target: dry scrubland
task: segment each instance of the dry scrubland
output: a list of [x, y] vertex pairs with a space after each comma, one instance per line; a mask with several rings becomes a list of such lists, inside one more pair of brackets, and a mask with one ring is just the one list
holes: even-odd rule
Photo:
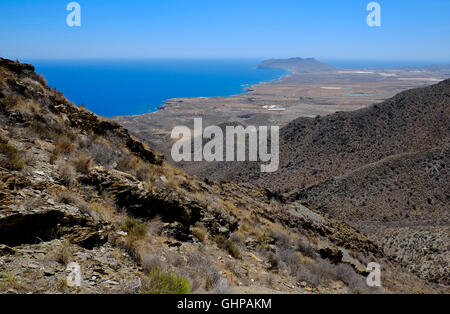
[[[445, 288], [424, 281], [409, 273], [366, 236], [348, 225], [283, 197], [266, 189], [232, 183], [220, 184], [198, 179], [168, 165], [162, 156], [131, 136], [123, 127], [74, 106], [59, 92], [50, 88], [31, 66], [0, 58], [0, 293], [226, 293], [230, 292], [293, 293], [317, 293], [438, 292]], [[383, 288], [368, 288], [364, 283], [366, 273], [364, 265], [371, 261], [378, 261], [383, 267]], [[67, 285], [66, 265], [71, 262], [80, 263], [82, 273], [82, 286], [76, 289]]]

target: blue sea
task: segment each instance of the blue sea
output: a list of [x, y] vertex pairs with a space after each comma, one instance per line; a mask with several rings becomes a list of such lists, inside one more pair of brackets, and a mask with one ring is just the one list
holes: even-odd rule
[[121, 60], [107, 61], [103, 60], [71, 61], [25, 60], [36, 67], [36, 71], [44, 76], [51, 87], [55, 87], [65, 95], [69, 100], [78, 105], [84, 104], [91, 112], [107, 117], [122, 115], [135, 115], [156, 111], [167, 99], [180, 97], [215, 96], [229, 96], [245, 92], [245, 87], [262, 82], [276, 80], [288, 72], [281, 70], [254, 69], [261, 60]]

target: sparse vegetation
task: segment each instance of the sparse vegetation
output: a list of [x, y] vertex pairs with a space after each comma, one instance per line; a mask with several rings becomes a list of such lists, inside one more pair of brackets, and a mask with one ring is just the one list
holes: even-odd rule
[[16, 148], [11, 145], [6, 141], [1, 138], [0, 139], [0, 165], [8, 169], [13, 170], [21, 170], [23, 169], [25, 165], [24, 161], [20, 156], [19, 152]]
[[297, 243], [297, 247], [298, 251], [302, 253], [303, 255], [314, 259], [318, 258], [318, 255], [316, 251], [311, 245], [309, 241], [305, 239], [300, 239]]
[[206, 228], [201, 225], [198, 225], [191, 228], [191, 230], [192, 234], [198, 239], [202, 242], [204, 242], [206, 238], [207, 232]]
[[57, 140], [54, 144], [55, 148], [54, 150], [54, 154], [57, 156], [63, 154], [61, 155], [66, 155], [71, 153], [75, 150], [76, 146], [71, 143], [65, 141]]
[[226, 250], [231, 256], [235, 258], [239, 258], [240, 256], [240, 252], [239, 250], [233, 242], [222, 235], [218, 235], [214, 237], [214, 240], [217, 244], [219, 248]]
[[[28, 84], [32, 78], [28, 69], [19, 77], [5, 68], [0, 59], [0, 136], [8, 140], [0, 141], [9, 148], [3, 150], [21, 158], [26, 166], [19, 174], [4, 168], [5, 154], [1, 150], [0, 189], [0, 226], [0, 235], [6, 237], [0, 246], [0, 292], [29, 292], [15, 287], [31, 284], [33, 293], [186, 293], [194, 291], [218, 293], [243, 292], [272, 292], [374, 292], [365, 286], [359, 263], [384, 255], [379, 247], [353, 228], [316, 211], [259, 187], [203, 180], [176, 169], [140, 142], [132, 138], [121, 126], [83, 110], [78, 110], [59, 93], [35, 82]], [[405, 275], [386, 263], [382, 292], [397, 291], [415, 285], [421, 281], [411, 275], [411, 285], [393, 277]], [[69, 262], [77, 262], [82, 266], [83, 284], [79, 289], [68, 287], [64, 272]], [[440, 180], [437, 174], [443, 171], [442, 158], [429, 165], [428, 174]], [[17, 92], [9, 83], [19, 82], [27, 92]], [[437, 202], [433, 195], [427, 195], [429, 206]], [[25, 151], [35, 157], [33, 163], [28, 162]], [[356, 206], [363, 205], [360, 198], [356, 198]], [[4, 100], [8, 97], [9, 107], [5, 108]], [[321, 254], [328, 249], [334, 254]], [[339, 258], [330, 258], [340, 252]], [[10, 97], [15, 92], [21, 96]]]
[[64, 161], [61, 161], [58, 165], [58, 170], [60, 174], [62, 183], [66, 186], [70, 187], [75, 183], [76, 173], [74, 167], [70, 164]]
[[190, 284], [189, 280], [183, 277], [172, 272], [166, 272], [159, 268], [155, 268], [150, 270], [147, 275], [143, 277], [142, 284], [142, 293], [147, 294], [190, 294]]
[[73, 163], [77, 172], [84, 174], [88, 174], [90, 169], [92, 166], [92, 158], [88, 154], [82, 154], [78, 155], [73, 161]]
[[216, 269], [212, 268], [208, 270], [207, 270], [205, 274], [206, 279], [205, 286], [206, 289], [209, 290], [215, 289], [220, 283], [221, 279], [222, 279], [219, 272]]
[[8, 292], [9, 291], [13, 293], [22, 293], [27, 290], [25, 286], [24, 286], [16, 275], [9, 273], [0, 273], [0, 293]]
[[145, 237], [147, 233], [147, 226], [136, 219], [131, 217], [127, 217], [120, 226], [120, 230], [127, 232], [129, 236], [134, 238], [137, 239], [141, 239]]
[[64, 265], [66, 265], [70, 263], [73, 257], [70, 249], [70, 245], [69, 241], [64, 241], [59, 248], [58, 248], [53, 252], [55, 261], [56, 261]]
[[143, 255], [141, 265], [143, 269], [146, 273], [148, 273], [155, 269], [164, 269], [163, 264], [159, 255], [155, 254], [148, 254], [144, 256]]

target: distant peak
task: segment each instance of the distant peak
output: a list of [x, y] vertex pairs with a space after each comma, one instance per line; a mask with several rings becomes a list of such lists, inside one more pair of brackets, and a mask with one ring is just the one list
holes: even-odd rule
[[258, 68], [275, 69], [284, 69], [294, 73], [300, 73], [323, 72], [333, 72], [337, 70], [334, 66], [321, 62], [312, 57], [306, 58], [296, 57], [286, 59], [274, 59], [266, 60], [260, 63]]

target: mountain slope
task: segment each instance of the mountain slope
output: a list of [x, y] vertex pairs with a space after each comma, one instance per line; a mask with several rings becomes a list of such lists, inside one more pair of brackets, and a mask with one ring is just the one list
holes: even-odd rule
[[[129, 135], [127, 129], [75, 106], [56, 90], [48, 87], [44, 79], [34, 72], [34, 67], [0, 58], [0, 292], [19, 293], [193, 293], [255, 291], [294, 293], [403, 292], [434, 292], [441, 288], [429, 284], [406, 272], [395, 262], [388, 261], [382, 249], [364, 235], [348, 225], [294, 202], [284, 202], [266, 190], [237, 184], [216, 184], [199, 180], [168, 165], [161, 156]], [[364, 285], [367, 261], [376, 261], [383, 265], [383, 288], [371, 289]], [[77, 288], [69, 285], [66, 269], [73, 261], [81, 266], [81, 286]], [[170, 290], [160, 291], [160, 278], [171, 278]]]
[[[449, 228], [449, 197], [448, 176], [450, 132], [450, 79], [432, 86], [406, 91], [380, 104], [354, 112], [340, 113], [314, 119], [297, 119], [281, 130], [280, 160], [280, 170], [273, 174], [260, 174], [256, 164], [242, 164], [227, 169], [221, 173], [216, 173], [218, 180], [238, 180], [260, 184], [271, 189], [288, 192], [289, 197], [344, 221], [365, 232], [391, 252], [396, 259], [407, 265], [423, 278], [448, 284], [449, 258], [446, 244], [436, 249], [436, 243], [444, 243], [448, 240]], [[404, 250], [411, 245], [416, 249]], [[423, 240], [417, 243], [417, 236]]]
[[450, 142], [450, 79], [432, 86], [405, 91], [382, 103], [352, 112], [337, 113], [323, 117], [296, 119], [280, 130], [280, 168], [275, 174], [260, 174], [258, 165], [249, 163], [236, 165], [236, 167], [226, 173], [219, 174], [215, 177], [219, 179], [242, 180], [248, 182], [258, 183], [276, 190], [289, 191], [322, 182], [334, 176], [339, 176], [363, 166], [383, 159], [389, 156], [409, 152], [416, 152], [446, 145]]
[[449, 267], [450, 255], [447, 245], [450, 239], [450, 189], [448, 184], [450, 177], [448, 166], [450, 162], [450, 146], [419, 152], [396, 155], [365, 166], [341, 176], [295, 192], [290, 195], [293, 199], [298, 200], [309, 207], [318, 209], [342, 220], [370, 235], [388, 250], [398, 261], [423, 278], [449, 285], [450, 271]]

